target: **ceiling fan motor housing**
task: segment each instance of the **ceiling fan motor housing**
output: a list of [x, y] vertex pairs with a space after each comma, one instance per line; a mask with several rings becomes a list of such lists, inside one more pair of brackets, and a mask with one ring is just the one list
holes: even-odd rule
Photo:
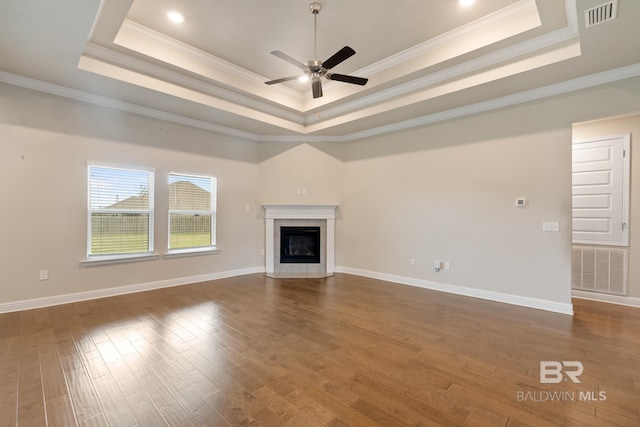
[[309, 71], [313, 73], [320, 72], [322, 68], [322, 61], [316, 60], [310, 60], [305, 63], [305, 65], [308, 69]]

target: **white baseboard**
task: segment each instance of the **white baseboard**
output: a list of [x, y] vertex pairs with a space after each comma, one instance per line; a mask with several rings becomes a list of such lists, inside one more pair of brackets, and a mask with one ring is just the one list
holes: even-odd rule
[[[40, 298], [7, 303], [0, 303], [0, 313], [5, 313], [33, 309], [102, 298], [152, 290], [245, 275], [265, 272], [265, 267], [252, 267], [243, 269], [193, 276], [184, 277], [112, 288]], [[433, 282], [419, 279], [345, 267], [336, 267], [334, 272], [351, 274], [386, 281], [444, 292], [549, 311], [564, 314], [573, 315], [572, 305], [526, 297]], [[635, 306], [640, 306], [640, 299], [620, 297], [608, 295], [592, 295], [588, 293], [577, 291], [573, 291], [573, 296], [580, 298], [591, 299]]]
[[552, 301], [501, 293], [446, 284], [413, 278], [369, 271], [346, 267], [336, 267], [336, 272], [341, 272], [386, 281], [418, 287], [454, 294], [483, 299], [520, 306], [554, 312], [562, 314], [573, 315], [573, 305]]
[[640, 298], [614, 295], [592, 292], [576, 290], [572, 290], [572, 296], [577, 298], [610, 303], [629, 306], [634, 307], [640, 307]]
[[264, 267], [253, 267], [249, 268], [208, 274], [170, 279], [160, 281], [137, 284], [120, 287], [103, 289], [91, 291], [53, 296], [49, 297], [25, 300], [8, 303], [0, 303], [0, 313], [5, 313], [33, 309], [89, 300], [140, 292], [195, 283], [264, 272]]

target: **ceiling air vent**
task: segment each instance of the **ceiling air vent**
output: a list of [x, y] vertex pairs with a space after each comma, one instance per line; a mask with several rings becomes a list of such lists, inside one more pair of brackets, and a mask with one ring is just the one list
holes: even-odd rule
[[606, 3], [589, 9], [585, 11], [585, 27], [587, 28], [611, 20], [616, 19], [617, 15], [617, 0], [613, 0]]

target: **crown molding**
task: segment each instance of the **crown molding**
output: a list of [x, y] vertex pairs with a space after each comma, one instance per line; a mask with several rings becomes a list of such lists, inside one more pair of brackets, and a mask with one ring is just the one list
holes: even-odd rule
[[[451, 45], [466, 37], [468, 37], [479, 31], [495, 28], [498, 24], [526, 14], [534, 14], [538, 17], [538, 10], [535, 0], [520, 0], [522, 1], [509, 6], [462, 26], [433, 38], [390, 56], [371, 65], [356, 71], [356, 73], [364, 75], [373, 75], [423, 56], [428, 56], [434, 51], [448, 45]], [[529, 29], [527, 28], [520, 28], [519, 33]]]
[[[91, 43], [86, 46], [85, 55], [91, 58], [88, 65], [87, 61], [81, 61], [80, 68], [105, 75], [116, 74], [111, 67], [118, 66], [122, 68], [122, 72], [137, 73], [145, 76], [150, 85], [157, 85], [158, 81], [150, 80], [148, 76], [154, 76], [167, 83], [190, 89], [196, 92], [174, 90], [172, 94], [217, 108], [223, 108], [251, 119], [273, 124], [280, 122], [281, 126], [302, 134], [319, 131], [338, 122], [342, 123], [350, 121], [349, 113], [357, 119], [365, 108], [380, 107], [384, 102], [394, 99], [392, 109], [402, 105], [408, 105], [431, 97], [425, 90], [431, 87], [431, 93], [446, 91], [444, 87], [437, 89], [438, 84], [449, 81], [449, 90], [453, 90], [452, 80], [457, 78], [484, 70], [485, 79], [493, 79], [485, 70], [491, 67], [498, 68], [501, 63], [534, 54], [540, 51], [573, 40], [577, 44], [577, 34], [567, 27], [491, 53], [377, 93], [337, 106], [323, 109], [321, 116], [314, 113], [305, 114], [292, 112], [261, 100], [238, 93], [124, 53]], [[575, 51], [568, 51], [549, 60], [557, 62], [576, 55]], [[94, 61], [103, 61], [109, 65], [102, 66]], [[145, 27], [137, 26], [138, 31]], [[540, 62], [536, 66], [546, 65]], [[420, 98], [420, 91], [425, 91]]]
[[578, 33], [579, 29], [579, 25], [576, 0], [565, 0], [565, 8], [567, 20], [567, 24], [569, 28], [571, 28], [574, 32]]
[[[182, 86], [232, 103], [268, 114], [302, 125], [304, 121], [301, 115], [276, 105], [261, 100], [254, 97], [250, 97], [220, 86], [212, 84], [185, 74], [103, 46], [93, 43], [88, 43], [85, 48], [83, 56], [136, 73], [140, 73], [147, 76], [154, 76], [164, 81]], [[95, 73], [100, 73], [100, 70], [88, 70]]]
[[[316, 116], [312, 113], [319, 108], [316, 100], [309, 101], [308, 91], [301, 92], [283, 85], [270, 87], [267, 93], [263, 83], [266, 78], [213, 55], [125, 18], [114, 41], [118, 45], [199, 75], [220, 85], [226, 85], [259, 98], [266, 98], [287, 108], [292, 108], [303, 116], [307, 114], [306, 121]], [[370, 83], [375, 85], [392, 80], [397, 77], [397, 70], [381, 76], [382, 71], [403, 68], [401, 75], [416, 71], [486, 45], [523, 32], [540, 25], [540, 18], [535, 0], [521, 0], [516, 3], [439, 36], [426, 41], [355, 72], [370, 76]], [[351, 87], [335, 88], [331, 91], [335, 98], [331, 100], [325, 99], [322, 107], [346, 97], [354, 93]], [[335, 86], [337, 82], [327, 82], [324, 87], [329, 88]], [[118, 63], [123, 66], [129, 66], [121, 57]], [[505, 30], [496, 31], [497, 27]], [[477, 40], [470, 44], [470, 40]]]
[[258, 135], [244, 131], [218, 125], [213, 123], [195, 119], [115, 99], [83, 91], [22, 76], [0, 71], [0, 82], [74, 100], [126, 112], [174, 123], [193, 127], [243, 139], [255, 141], [260, 137]]
[[[305, 98], [305, 94], [282, 85], [266, 88], [263, 77], [209, 53], [128, 19], [123, 20], [112, 45], [106, 46], [89, 41], [86, 45], [79, 65], [81, 69], [224, 111], [306, 136], [373, 115], [425, 101], [434, 97], [461, 90], [574, 56], [576, 50], [565, 49], [564, 54], [544, 54], [544, 49], [577, 38], [577, 33], [569, 27], [546, 34], [524, 42], [498, 50], [379, 92], [369, 89], [370, 95], [365, 91], [355, 99], [348, 98], [356, 93], [352, 87], [338, 87], [319, 101]], [[540, 26], [541, 22], [536, 0], [522, 0], [453, 30], [412, 47], [357, 72], [371, 75], [370, 87], [393, 81], [400, 75], [422, 72], [435, 65]], [[525, 63], [523, 59], [527, 55], [538, 55], [538, 59]], [[503, 66], [507, 61], [515, 61], [511, 67]], [[474, 72], [479, 78], [468, 78]]]
[[122, 82], [137, 86], [170, 96], [185, 100], [231, 114], [271, 125], [294, 132], [304, 134], [305, 128], [303, 124], [264, 112], [251, 106], [247, 106], [236, 103], [192, 89], [183, 85], [160, 79], [148, 74], [142, 73], [99, 60], [84, 54], [80, 59], [78, 67], [83, 70], [95, 73]]
[[640, 63], [635, 64], [546, 86], [482, 102], [427, 115], [412, 119], [345, 135], [342, 141], [347, 142], [420, 127], [443, 121], [454, 119], [538, 100], [623, 80], [640, 76]]
[[[249, 71], [232, 63], [204, 51], [165, 35], [128, 19], [125, 19], [118, 35], [113, 43], [130, 49], [129, 45], [122, 42], [122, 34], [127, 33], [134, 34], [153, 45], [161, 45], [179, 51], [185, 52], [187, 56], [196, 58], [200, 61], [208, 63], [213, 67], [230, 73], [238, 77], [243, 80], [259, 84], [264, 84], [265, 77]], [[291, 90], [291, 92], [298, 92]]]
[[[453, 43], [476, 32], [493, 28], [499, 23], [527, 14], [533, 13], [537, 15], [538, 11], [535, 0], [521, 0], [521, 1], [460, 27], [431, 39], [356, 71], [357, 74], [373, 75], [419, 57], [431, 54], [434, 50]], [[174, 51], [180, 52], [185, 56], [207, 64], [212, 68], [226, 72], [244, 81], [260, 85], [268, 78], [261, 75], [254, 73], [227, 61], [130, 20], [125, 19], [113, 43], [132, 50], [141, 51], [126, 40], [131, 37], [138, 38], [154, 46], [159, 45]], [[299, 102], [303, 102], [304, 94], [311, 91], [300, 92], [285, 86], [279, 86], [274, 88], [287, 96], [294, 98]], [[325, 86], [329, 87], [337, 83], [329, 81]], [[148, 55], [150, 52], [140, 52]]]
[[325, 142], [348, 142], [416, 128], [440, 122], [508, 107], [628, 79], [640, 76], [640, 63], [626, 66], [522, 92], [469, 105], [365, 130], [337, 136], [309, 135], [260, 135], [199, 120], [90, 93], [74, 89], [0, 71], [0, 82], [93, 104], [192, 127], [256, 142], [293, 142], [302, 143]]
[[[392, 99], [397, 99], [402, 96], [412, 95], [417, 92], [444, 82], [492, 67], [496, 67], [508, 60], [512, 60], [534, 54], [539, 51], [572, 42], [578, 42], [578, 34], [571, 29], [566, 27], [521, 43], [482, 56], [411, 81], [341, 105], [324, 109], [320, 118], [314, 115], [307, 116], [306, 125], [311, 124], [350, 113]], [[556, 62], [576, 55], [568, 53], [562, 57], [554, 59]]]
[[114, 44], [139, 53], [201, 76], [202, 78], [236, 88], [241, 85], [242, 91], [251, 93], [252, 95], [264, 98], [267, 91], [273, 98], [277, 98], [284, 107], [300, 110], [304, 102], [304, 94], [289, 87], [282, 85], [267, 88], [263, 83], [268, 79], [209, 53], [144, 26], [128, 19], [125, 19], [115, 39]]

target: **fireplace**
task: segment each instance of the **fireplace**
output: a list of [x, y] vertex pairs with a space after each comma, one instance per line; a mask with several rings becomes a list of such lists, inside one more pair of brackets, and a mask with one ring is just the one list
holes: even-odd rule
[[335, 211], [338, 205], [264, 205], [265, 211], [265, 272], [267, 276], [277, 278], [319, 278], [333, 275], [335, 267]]
[[320, 263], [320, 252], [321, 248], [320, 244], [321, 236], [321, 227], [298, 227], [282, 226], [280, 229], [280, 264], [291, 263]]

